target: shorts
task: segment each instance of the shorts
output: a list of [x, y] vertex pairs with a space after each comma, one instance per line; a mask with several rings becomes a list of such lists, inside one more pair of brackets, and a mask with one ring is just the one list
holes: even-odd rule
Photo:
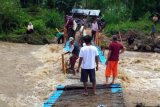
[[106, 72], [106, 77], [110, 77], [112, 71], [112, 73], [113, 77], [117, 77], [118, 73], [118, 69], [117, 71], [118, 65], [118, 61], [108, 61], [107, 68], [106, 66], [106, 70], [105, 74]]
[[81, 82], [88, 82], [88, 75], [90, 79], [90, 82], [94, 83], [95, 81], [96, 83], [95, 73], [95, 69], [81, 69]]

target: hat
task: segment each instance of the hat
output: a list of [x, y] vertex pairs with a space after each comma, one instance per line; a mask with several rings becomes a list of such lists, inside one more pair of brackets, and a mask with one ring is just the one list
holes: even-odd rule
[[75, 38], [71, 37], [69, 38], [69, 42], [74, 41], [74, 39]]

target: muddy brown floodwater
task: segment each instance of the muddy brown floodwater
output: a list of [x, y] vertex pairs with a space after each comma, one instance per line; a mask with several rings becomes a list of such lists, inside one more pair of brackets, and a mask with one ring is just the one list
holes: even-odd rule
[[[55, 91], [55, 87], [58, 85], [83, 84], [79, 80], [80, 73], [75, 77], [70, 74], [68, 75], [64, 75], [61, 70], [61, 55], [64, 51], [63, 49], [63, 45], [52, 44], [50, 45], [33, 45], [12, 43], [0, 42], [0, 107], [42, 107], [44, 101]], [[119, 76], [116, 82], [121, 83], [123, 87], [123, 91], [125, 102], [127, 107], [133, 107], [137, 103], [141, 102], [148, 106], [154, 106], [160, 104], [160, 54], [154, 53], [144, 53], [130, 52], [126, 52], [120, 57]], [[97, 83], [101, 83], [101, 84], [105, 83], [104, 70], [105, 72], [105, 65], [100, 64], [99, 69], [96, 73], [97, 77]], [[107, 54], [107, 51], [104, 53]]]

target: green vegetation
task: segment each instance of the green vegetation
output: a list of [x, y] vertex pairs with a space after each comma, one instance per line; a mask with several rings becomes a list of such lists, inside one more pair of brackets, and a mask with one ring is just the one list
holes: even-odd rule
[[[25, 37], [26, 29], [27, 26], [30, 21], [33, 23], [34, 27], [34, 33], [31, 39], [32, 43], [37, 44], [41, 44], [44, 38], [49, 39], [53, 38], [55, 33], [55, 28], [63, 28], [64, 22], [64, 16], [70, 12], [72, 8], [81, 8], [96, 9], [100, 9], [102, 13], [102, 16], [106, 22], [106, 27], [103, 31], [109, 35], [110, 35], [120, 31], [126, 31], [130, 29], [142, 32], [145, 34], [149, 34], [151, 30], [151, 25], [153, 24], [152, 20], [151, 20], [154, 13], [160, 13], [160, 1], [158, 0], [115, 0], [113, 3], [113, 0], [0, 0], [0, 35], [0, 40], [18, 42], [25, 42], [24, 37]], [[160, 31], [160, 25], [156, 23], [156, 26], [159, 33]]]

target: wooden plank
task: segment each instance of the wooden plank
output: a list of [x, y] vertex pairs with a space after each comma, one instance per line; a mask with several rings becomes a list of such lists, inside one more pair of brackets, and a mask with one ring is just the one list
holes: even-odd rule
[[[65, 88], [57, 88], [57, 90], [75, 90], [84, 89], [83, 85], [79, 85], [73, 84], [74, 85], [70, 85], [63, 87]], [[108, 85], [110, 84], [106, 85], [102, 84], [97, 84], [96, 87], [97, 89], [101, 89], [114, 88], [121, 88], [121, 85], [120, 84]], [[92, 84], [88, 84], [88, 89], [92, 89]]]
[[110, 89], [109, 88], [107, 89], [98, 89], [97, 91], [97, 95], [93, 95], [92, 90], [93, 89], [89, 89], [89, 95], [87, 96], [82, 95], [83, 91], [84, 90], [72, 90], [64, 91], [64, 92], [61, 96], [53, 106], [54, 107], [97, 107], [99, 105], [104, 105], [108, 107], [125, 107], [123, 96], [124, 95], [120, 92], [116, 93], [111, 93]]

